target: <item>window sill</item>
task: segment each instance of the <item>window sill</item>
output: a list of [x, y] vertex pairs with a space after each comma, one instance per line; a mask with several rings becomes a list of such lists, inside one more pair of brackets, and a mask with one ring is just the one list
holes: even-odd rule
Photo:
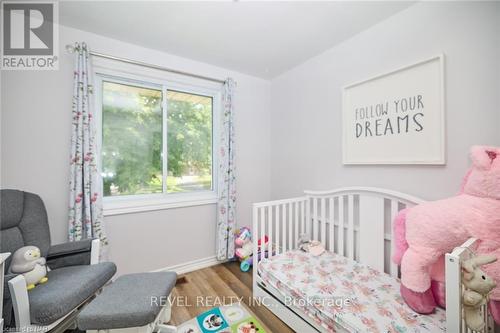
[[109, 197], [104, 199], [103, 206], [103, 212], [104, 216], [109, 216], [144, 212], [160, 210], [173, 209], [177, 208], [216, 204], [217, 202], [217, 195], [213, 192], [209, 192], [207, 193], [194, 194], [164, 195], [131, 196], [119, 197]]

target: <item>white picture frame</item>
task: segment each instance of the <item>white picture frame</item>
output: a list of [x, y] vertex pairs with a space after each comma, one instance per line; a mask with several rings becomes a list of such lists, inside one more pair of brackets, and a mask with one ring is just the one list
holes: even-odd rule
[[445, 114], [444, 55], [440, 54], [413, 64], [361, 81], [343, 87], [342, 100], [342, 116], [343, 164], [418, 164], [445, 165]]

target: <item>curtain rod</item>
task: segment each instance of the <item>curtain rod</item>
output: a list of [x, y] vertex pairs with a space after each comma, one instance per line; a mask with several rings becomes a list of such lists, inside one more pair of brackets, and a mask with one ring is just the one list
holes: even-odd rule
[[[205, 76], [191, 73], [166, 67], [156, 65], [134, 60], [120, 57], [114, 56], [92, 51], [88, 51], [90, 55], [98, 57], [117, 61], [130, 64], [137, 65], [153, 69], [165, 71], [186, 76], [189, 76], [194, 78], [206, 80], [223, 84], [226, 80]], [[65, 49], [72, 54], [75, 50], [75, 46], [67, 44]]]

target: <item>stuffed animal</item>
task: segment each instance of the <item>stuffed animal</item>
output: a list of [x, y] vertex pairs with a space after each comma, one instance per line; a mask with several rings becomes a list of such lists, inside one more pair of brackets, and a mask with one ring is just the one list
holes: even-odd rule
[[320, 242], [316, 240], [311, 240], [308, 234], [306, 233], [300, 236], [298, 240], [298, 248], [303, 251], [309, 253], [310, 253], [314, 256], [318, 256], [322, 254], [326, 251], [323, 244]]
[[41, 257], [41, 253], [38, 247], [34, 246], [26, 246], [19, 249], [13, 254], [12, 261], [10, 268], [10, 272], [17, 274], [22, 274], [26, 281], [28, 291], [32, 289], [38, 284], [48, 282], [47, 273], [46, 262], [45, 258]]
[[481, 306], [485, 305], [488, 300], [488, 295], [492, 289], [496, 287], [496, 283], [480, 269], [480, 266], [494, 262], [498, 259], [493, 256], [479, 256], [466, 260], [462, 265], [462, 283], [465, 288], [463, 295], [463, 305], [466, 325], [473, 331], [482, 331], [485, 325], [485, 318], [481, 313]]
[[[444, 282], [444, 254], [463, 244], [468, 239], [472, 237], [482, 240], [477, 250], [479, 254], [492, 253], [500, 249], [500, 155], [500, 148], [481, 146], [473, 146], [471, 150], [472, 166], [465, 177], [461, 193], [457, 196], [442, 200], [424, 203], [402, 211], [396, 216], [394, 227], [396, 252], [393, 258], [394, 262], [401, 265], [401, 294], [408, 305], [418, 313], [431, 313], [437, 304], [436, 299], [441, 298], [440, 302], [444, 305], [442, 288], [431, 288], [431, 278], [438, 277], [439, 282]], [[497, 287], [491, 295], [490, 309], [496, 321], [500, 318], [500, 291]], [[497, 263], [484, 268], [486, 272], [495, 280], [500, 280], [500, 267]], [[435, 292], [441, 289], [440, 296]]]

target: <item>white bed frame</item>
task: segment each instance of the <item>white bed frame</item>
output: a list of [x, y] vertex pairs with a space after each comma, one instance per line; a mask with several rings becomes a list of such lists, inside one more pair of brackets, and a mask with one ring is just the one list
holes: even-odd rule
[[[391, 260], [394, 249], [392, 245], [393, 233], [392, 222], [397, 213], [403, 208], [410, 207], [425, 201], [416, 197], [385, 189], [361, 187], [350, 187], [327, 191], [305, 191], [305, 196], [294, 198], [253, 204], [253, 248], [254, 253], [253, 286], [253, 295], [258, 299], [266, 299], [261, 303], [297, 332], [328, 332], [325, 328], [319, 326], [306, 315], [296, 308], [286, 307], [284, 298], [279, 291], [264, 282], [258, 274], [257, 241], [266, 235], [269, 237], [269, 244], [274, 244], [276, 248], [274, 255], [297, 248], [297, 241], [300, 235], [307, 232], [313, 239], [320, 240], [328, 250], [360, 262], [387, 273], [394, 277], [399, 277], [399, 269]], [[446, 254], [446, 320], [447, 332], [456, 333], [468, 333], [473, 331], [466, 328], [463, 320], [461, 300], [462, 291], [461, 278], [461, 263], [472, 253], [465, 248], [474, 250], [476, 239], [471, 239], [450, 253]], [[483, 311], [488, 325], [484, 332], [494, 332], [493, 322], [484, 306]]]

